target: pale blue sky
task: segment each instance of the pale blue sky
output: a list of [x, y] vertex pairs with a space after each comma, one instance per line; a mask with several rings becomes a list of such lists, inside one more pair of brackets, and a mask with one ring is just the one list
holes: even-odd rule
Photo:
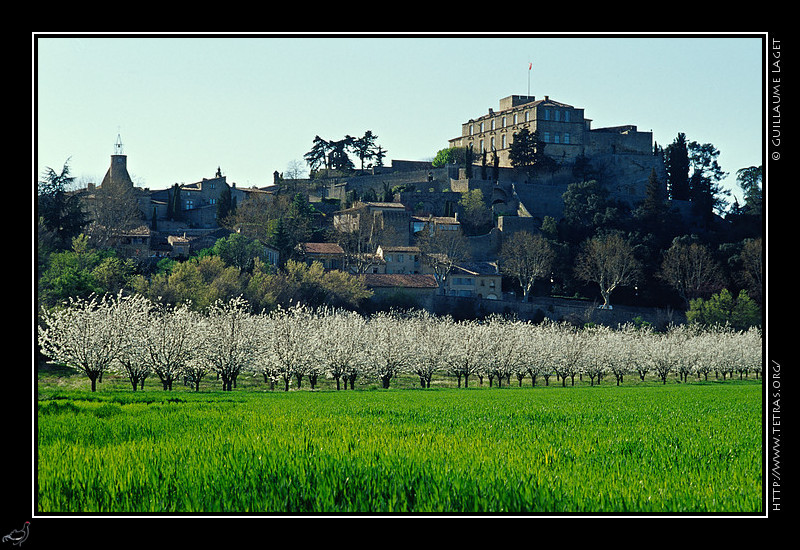
[[248, 36], [168, 37], [34, 36], [34, 152], [38, 178], [46, 166], [59, 170], [69, 157], [72, 174], [85, 180], [101, 181], [120, 133], [130, 173], [137, 185], [157, 189], [214, 176], [217, 166], [237, 186], [268, 186], [275, 170], [281, 172], [311, 149], [315, 134], [330, 140], [372, 131], [391, 159], [428, 160], [460, 133], [462, 123], [498, 107], [499, 99], [514, 94], [527, 94], [530, 75], [530, 92], [584, 109], [594, 128], [630, 124], [653, 131], [655, 141], [665, 146], [683, 131], [689, 140], [714, 144], [720, 151], [719, 163], [730, 175], [725, 185], [733, 186], [737, 169], [762, 164], [763, 71], [762, 35], [731, 37], [723, 35], [646, 37], [642, 35], [576, 37], [492, 36], [358, 37]]

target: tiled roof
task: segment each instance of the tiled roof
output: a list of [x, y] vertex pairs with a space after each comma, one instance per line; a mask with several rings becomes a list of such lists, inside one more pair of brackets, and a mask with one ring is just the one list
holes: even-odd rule
[[476, 262], [467, 262], [459, 264], [454, 267], [456, 271], [465, 271], [474, 275], [499, 275], [498, 265], [494, 262], [484, 262], [478, 261]]
[[344, 250], [337, 243], [302, 243], [302, 246], [305, 253], [314, 254], [344, 254]]
[[456, 217], [432, 216], [412, 216], [411, 219], [416, 222], [432, 222], [436, 224], [459, 224], [459, 223]]
[[381, 246], [380, 247], [383, 252], [397, 252], [416, 253], [420, 253], [420, 248], [416, 246]]
[[439, 288], [434, 276], [429, 274], [368, 274], [363, 275], [365, 283], [367, 287], [390, 287], [411, 288], [432, 289]]

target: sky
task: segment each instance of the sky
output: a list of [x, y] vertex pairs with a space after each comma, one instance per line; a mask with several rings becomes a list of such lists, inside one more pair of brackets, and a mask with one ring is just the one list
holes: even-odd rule
[[78, 182], [101, 182], [120, 137], [130, 175], [137, 186], [157, 189], [213, 177], [219, 167], [229, 182], [244, 187], [271, 185], [274, 171], [286, 172], [293, 163], [307, 169], [302, 157], [312, 148], [315, 135], [330, 141], [372, 132], [390, 160], [430, 160], [461, 132], [461, 124], [498, 108], [501, 97], [531, 94], [582, 108], [593, 128], [632, 124], [642, 131], [652, 131], [654, 141], [665, 147], [682, 131], [690, 142], [711, 143], [720, 151], [719, 164], [729, 175], [723, 184], [742, 200], [735, 178], [736, 170], [762, 164], [764, 99], [763, 35], [556, 35], [316, 35], [171, 35], [33, 34], [33, 152], [37, 181], [48, 166], [59, 172], [66, 162]]

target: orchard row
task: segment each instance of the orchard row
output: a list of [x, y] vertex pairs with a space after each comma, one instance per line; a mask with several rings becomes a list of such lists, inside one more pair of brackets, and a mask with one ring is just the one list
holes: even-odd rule
[[708, 379], [710, 374], [723, 379], [762, 372], [762, 334], [756, 327], [743, 332], [726, 327], [675, 326], [664, 332], [628, 325], [611, 328], [603, 326], [580, 327], [549, 321], [536, 324], [496, 317], [478, 321], [458, 321], [421, 312], [378, 313], [369, 317], [342, 310], [313, 310], [302, 305], [254, 315], [242, 298], [216, 303], [200, 314], [186, 305], [168, 306], [154, 303], [139, 295], [72, 300], [65, 308], [43, 312], [37, 335], [41, 350], [49, 360], [78, 369], [90, 379], [93, 392], [102, 373], [112, 371], [128, 377], [134, 391], [151, 375], [159, 377], [164, 389], [171, 389], [176, 380], [190, 381], [197, 391], [204, 376], [217, 375], [226, 391], [234, 388], [239, 375], [261, 376], [271, 389], [277, 385], [286, 391], [307, 381], [313, 390], [321, 376], [336, 380], [337, 389], [366, 380], [378, 381], [385, 389], [398, 375], [417, 375], [422, 387], [429, 387], [434, 375], [451, 375], [466, 387], [476, 378], [499, 386], [512, 381], [549, 384], [552, 376], [563, 385], [587, 377], [593, 385], [612, 375], [618, 385], [628, 376], [655, 376], [665, 383], [668, 377]]

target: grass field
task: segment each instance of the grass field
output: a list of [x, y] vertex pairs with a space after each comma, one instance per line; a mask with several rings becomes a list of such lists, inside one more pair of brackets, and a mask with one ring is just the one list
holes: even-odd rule
[[231, 392], [201, 391], [125, 390], [124, 381], [105, 380], [96, 394], [86, 390], [86, 379], [52, 373], [40, 375], [37, 417], [37, 513], [168, 513], [177, 512], [252, 513], [379, 512], [507, 513], [640, 512], [760, 513], [762, 509], [762, 386], [760, 380], [679, 383], [584, 384], [493, 388], [473, 386], [466, 390], [449, 387], [386, 390], [269, 392], [252, 380]]

